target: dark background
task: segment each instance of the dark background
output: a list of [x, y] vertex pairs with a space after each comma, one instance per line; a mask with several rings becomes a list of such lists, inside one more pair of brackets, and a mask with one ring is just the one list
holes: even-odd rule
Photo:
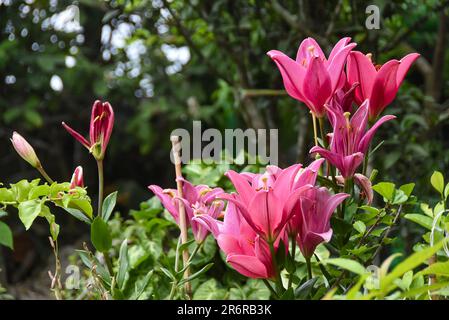
[[[375, 156], [374, 165], [381, 172], [379, 179], [399, 184], [417, 182], [415, 192], [420, 199], [431, 201], [434, 196], [429, 187], [429, 178], [433, 170], [446, 171], [449, 162], [448, 141], [449, 110], [448, 89], [448, 0], [373, 1], [380, 9], [380, 30], [367, 30], [365, 9], [372, 1], [309, 1], [215, 0], [167, 1], [163, 0], [107, 1], [86, 0], [76, 1], [0, 1], [0, 181], [6, 184], [25, 178], [37, 178], [36, 172], [15, 153], [9, 141], [13, 131], [18, 131], [32, 144], [49, 174], [57, 181], [68, 181], [76, 165], [83, 165], [85, 182], [92, 197], [96, 197], [96, 165], [91, 156], [60, 127], [63, 120], [87, 136], [91, 105], [95, 99], [108, 100], [115, 109], [116, 121], [105, 164], [107, 192], [120, 190], [119, 206], [124, 214], [152, 195], [145, 187], [153, 183], [172, 187], [174, 174], [169, 157], [169, 133], [176, 128], [191, 128], [193, 120], [201, 120], [204, 128], [279, 128], [280, 165], [310, 161], [307, 153], [312, 143], [310, 119], [306, 107], [280, 92], [283, 88], [278, 69], [265, 53], [271, 49], [278, 49], [293, 57], [301, 40], [309, 36], [315, 37], [326, 52], [343, 36], [351, 36], [358, 45], [356, 49], [373, 54], [373, 59], [381, 64], [392, 58], [400, 59], [409, 52], [418, 52], [422, 56], [411, 69], [396, 99], [385, 111], [398, 116], [397, 121], [381, 127], [374, 143], [386, 140]], [[31, 287], [38, 288], [36, 272], [48, 281], [45, 274], [50, 255], [46, 238], [48, 232], [45, 224], [33, 226], [32, 232], [25, 233], [17, 218], [11, 215], [7, 220], [15, 232], [15, 252], [3, 249], [6, 272], [1, 275], [18, 296]], [[64, 229], [61, 240], [69, 252], [87, 235], [85, 226], [62, 214], [58, 219]], [[79, 9], [79, 24], [62, 24], [64, 11], [71, 4]], [[57, 76], [64, 88], [58, 88]]]

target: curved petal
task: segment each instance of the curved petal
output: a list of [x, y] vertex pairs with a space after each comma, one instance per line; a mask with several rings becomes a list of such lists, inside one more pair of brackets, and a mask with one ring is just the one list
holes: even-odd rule
[[240, 198], [241, 198], [243, 203], [249, 203], [253, 197], [255, 193], [255, 189], [254, 191], [245, 176], [243, 176], [232, 170], [228, 170], [225, 174], [231, 181], [233, 184]]
[[342, 166], [341, 168], [338, 168], [345, 179], [348, 178], [352, 177], [357, 169], [362, 163], [364, 159], [364, 154], [360, 152], [358, 152], [353, 154], [343, 157]]
[[176, 191], [174, 190], [170, 190], [173, 192], [173, 196], [168, 195], [165, 190], [156, 185], [150, 185], [148, 188], [158, 197], [164, 207], [173, 217], [178, 224], [179, 222], [179, 216], [178, 207], [175, 205], [173, 200], [176, 195]]
[[380, 119], [369, 129], [361, 140], [357, 149], [361, 152], [366, 153], [373, 137], [378, 128], [384, 123], [388, 121], [396, 118], [396, 116], [392, 115], [388, 115], [384, 116]]
[[415, 61], [420, 57], [420, 54], [416, 53], [410, 53], [404, 57], [400, 60], [400, 64], [397, 72], [396, 83], [397, 87], [399, 87], [404, 79], [406, 74], [413, 63]]
[[390, 60], [380, 68], [374, 81], [372, 89], [370, 95], [369, 116], [371, 120], [376, 119], [388, 104], [392, 102], [396, 95], [398, 88], [396, 81], [397, 72], [400, 64], [400, 62], [396, 60]]
[[298, 64], [302, 64], [306, 66], [309, 61], [314, 57], [318, 57], [324, 60], [325, 56], [321, 48], [314, 38], [308, 37], [302, 41], [298, 49], [296, 57], [296, 61]]
[[367, 56], [362, 53], [358, 51], [354, 51], [348, 54], [347, 61], [347, 78], [350, 85], [354, 84], [356, 82], [360, 84], [355, 90], [355, 97], [357, 104], [361, 104], [365, 99], [370, 97], [371, 90], [377, 73], [375, 68], [371, 61]]
[[332, 236], [332, 229], [329, 229], [328, 231], [321, 233], [308, 232], [302, 239], [301, 243], [298, 243], [301, 251], [304, 256], [304, 257], [309, 258], [312, 256], [317, 246], [321, 243], [330, 241], [330, 240]]
[[348, 45], [351, 40], [351, 38], [349, 37], [345, 37], [341, 39], [336, 43], [331, 51], [331, 52], [328, 59], [329, 62], [333, 60], [336, 54], [340, 52], [344, 47]]
[[300, 89], [302, 85], [305, 72], [305, 68], [297, 63], [282, 52], [275, 50], [270, 50], [267, 54], [276, 64], [281, 74], [283, 80], [284, 86], [288, 94], [295, 99], [304, 102], [304, 98], [302, 94]]
[[318, 146], [314, 146], [309, 152], [311, 154], [317, 153], [319, 154], [327, 160], [334, 166], [338, 168], [341, 172], [342, 159], [342, 155], [341, 157], [340, 155], [323, 148]]
[[63, 127], [65, 128], [67, 132], [71, 135], [79, 142], [85, 147], [88, 149], [90, 149], [91, 145], [83, 136], [66, 124], [67, 123], [62, 122]]
[[325, 114], [325, 110], [324, 106], [328, 101], [332, 94], [332, 86], [331, 81], [329, 74], [324, 65], [324, 62], [317, 57], [311, 60], [310, 64], [307, 69], [304, 79], [302, 87], [304, 96], [306, 100], [306, 103], [310, 109], [314, 112], [317, 117], [321, 117]]
[[300, 164], [295, 164], [281, 171], [273, 185], [273, 191], [275, 192], [276, 196], [281, 197], [281, 198], [290, 192], [293, 186], [294, 179], [300, 169], [302, 165]]
[[354, 42], [342, 48], [339, 52], [338, 51], [335, 55], [329, 62], [327, 69], [331, 78], [332, 88], [333, 93], [338, 87], [343, 70], [349, 53], [356, 45]]
[[[223, 199], [232, 202], [239, 211], [245, 220], [248, 224], [256, 233], [261, 234], [259, 233], [264, 233], [260, 226], [255, 223], [252, 216], [251, 215], [246, 206], [232, 195], [226, 194], [225, 194], [220, 197]], [[225, 224], [226, 222], [226, 214], [225, 216]], [[229, 202], [228, 205], [229, 207]]]
[[217, 220], [208, 215], [199, 215], [192, 218], [192, 221], [196, 221], [195, 222], [200, 224], [205, 228], [211, 232], [216, 239], [219, 236], [220, 232], [223, 228], [223, 222]]
[[266, 267], [260, 260], [253, 256], [233, 254], [234, 255], [228, 255], [227, 262], [238, 272], [247, 277], [254, 278], [270, 278]]

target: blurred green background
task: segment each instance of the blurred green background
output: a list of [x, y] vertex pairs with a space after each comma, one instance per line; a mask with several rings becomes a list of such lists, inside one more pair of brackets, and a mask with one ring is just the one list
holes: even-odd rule
[[[154, 183], [173, 187], [174, 172], [169, 159], [169, 133], [176, 128], [192, 128], [192, 120], [203, 120], [203, 128], [279, 128], [280, 165], [288, 165], [297, 161], [309, 163], [308, 151], [312, 144], [311, 123], [306, 107], [282, 93], [283, 86], [278, 69], [265, 53], [276, 48], [294, 57], [301, 39], [314, 36], [327, 53], [340, 37], [349, 36], [358, 43], [357, 50], [373, 53], [373, 58], [379, 65], [393, 58], [399, 59], [409, 52], [417, 52], [422, 55], [410, 71], [397, 97], [385, 112], [399, 116], [395, 122], [382, 127], [374, 143], [385, 142], [375, 155], [374, 165], [380, 172], [379, 179], [392, 181], [398, 184], [417, 182], [416, 193], [420, 199], [431, 200], [433, 196], [428, 181], [433, 170], [446, 171], [449, 161], [448, 143], [449, 111], [448, 1], [439, 0], [373, 1], [342, 0], [338, 1], [214, 0], [169, 1], [165, 0], [70, 1], [0, 0], [0, 182], [7, 183], [36, 176], [36, 172], [16, 155], [8, 139], [14, 130], [20, 132], [32, 144], [50, 175], [58, 181], [68, 180], [77, 164], [84, 166], [86, 183], [93, 198], [96, 191], [96, 166], [90, 155], [62, 129], [61, 120], [87, 135], [91, 104], [96, 98], [110, 101], [116, 111], [116, 123], [105, 163], [107, 191], [120, 190], [119, 206], [126, 212], [152, 195], [145, 187]], [[33, 227], [32, 233], [25, 234], [15, 218], [9, 216], [8, 221], [15, 231], [16, 252], [3, 249], [9, 265], [8, 283], [25, 283], [43, 261], [37, 257], [30, 260], [29, 254], [47, 246], [46, 225]], [[59, 217], [63, 226], [62, 241], [72, 245], [86, 234], [83, 225], [67, 217]], [[365, 23], [370, 14], [365, 11], [370, 3], [378, 6], [380, 13], [380, 29], [367, 30]]]

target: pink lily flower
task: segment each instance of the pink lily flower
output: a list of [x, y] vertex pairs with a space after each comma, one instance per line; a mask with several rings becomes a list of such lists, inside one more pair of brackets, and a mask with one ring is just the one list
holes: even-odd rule
[[407, 55], [399, 61], [395, 59], [389, 61], [381, 66], [374, 66], [371, 60], [371, 55], [365, 55], [358, 51], [353, 51], [348, 55], [347, 70], [347, 79], [350, 84], [357, 82], [361, 85], [355, 89], [355, 95], [356, 103], [360, 104], [368, 98], [370, 102], [369, 115], [370, 122], [376, 120], [388, 104], [393, 101], [405, 76], [412, 64], [420, 55], [416, 53], [412, 53]]
[[83, 168], [80, 166], [78, 166], [74, 171], [74, 172], [71, 179], [70, 185], [70, 189], [76, 189], [74, 188], [79, 187], [83, 188], [84, 187], [83, 172]]
[[[268, 243], [260, 236], [253, 229], [239, 213], [239, 211], [233, 203], [229, 201], [223, 222], [213, 218], [212, 216], [206, 215], [196, 216], [193, 220], [203, 224], [215, 237], [220, 248], [226, 255], [226, 261], [237, 271], [246, 277], [267, 279], [274, 278], [275, 274], [273, 260]], [[274, 245], [276, 251], [277, 250], [279, 241]]]
[[180, 198], [176, 189], [163, 189], [156, 185], [150, 185], [149, 188], [160, 200], [165, 208], [173, 217], [179, 225], [179, 201], [182, 201], [185, 209], [187, 221], [192, 228], [195, 240], [199, 243], [203, 242], [209, 233], [208, 229], [196, 220], [193, 220], [194, 217], [204, 215], [210, 216], [211, 218], [216, 219], [224, 209], [224, 201], [219, 200], [219, 196], [225, 192], [220, 188], [211, 188], [205, 185], [194, 186], [188, 181], [182, 178], [183, 184], [183, 198]]
[[330, 224], [330, 220], [333, 213], [339, 204], [349, 197], [349, 194], [341, 193], [333, 195], [324, 187], [313, 187], [303, 193], [300, 197], [299, 203], [300, 211], [298, 212], [298, 216], [296, 229], [299, 231], [296, 240], [303, 255], [307, 260], [312, 256], [316, 248], [320, 243], [330, 241], [332, 234], [332, 230]]
[[271, 50], [267, 54], [277, 65], [282, 76], [285, 89], [290, 96], [295, 99], [305, 103], [315, 116], [319, 118], [323, 117], [326, 112], [324, 105], [329, 102], [335, 91], [344, 85], [344, 78], [343, 71], [347, 56], [356, 45], [355, 43], [349, 43], [351, 39], [347, 37], [340, 40], [333, 48], [327, 59], [317, 42], [312, 38], [308, 38], [302, 41], [297, 53], [296, 60], [290, 58], [282, 52], [275, 50]]
[[348, 112], [344, 113], [341, 111], [329, 109], [330, 121], [333, 127], [333, 131], [329, 150], [316, 146], [311, 149], [309, 153], [317, 153], [324, 157], [334, 166], [339, 170], [344, 179], [352, 178], [357, 169], [363, 161], [364, 157], [368, 151], [369, 145], [377, 129], [385, 122], [397, 118], [392, 115], [384, 116], [379, 120], [367, 131], [368, 118], [369, 102], [367, 99], [357, 110], [350, 120]]
[[302, 192], [313, 186], [305, 185], [298, 188], [294, 189], [296, 175], [301, 167], [298, 163], [283, 170], [278, 168], [272, 167], [264, 175], [257, 175], [239, 174], [232, 170], [228, 171], [226, 174], [232, 182], [238, 194], [224, 194], [221, 197], [235, 204], [241, 214], [254, 231], [264, 239], [271, 243], [277, 241], [279, 236], [283, 231], [292, 214], [294, 206]]
[[62, 121], [62, 124], [67, 131], [78, 141], [92, 153], [96, 160], [103, 160], [105, 153], [112, 131], [114, 124], [114, 112], [109, 102], [102, 102], [98, 100], [93, 103], [91, 115], [89, 141]]
[[[323, 158], [314, 161], [307, 167], [303, 169], [297, 174], [293, 187], [295, 189], [301, 188], [301, 187], [306, 185], [310, 185], [314, 186], [315, 185], [319, 170], [322, 164], [326, 160]], [[300, 215], [299, 217], [300, 207], [300, 202], [298, 201], [293, 208], [293, 214], [289, 221], [287, 226], [288, 234], [295, 236], [300, 231], [298, 230]]]

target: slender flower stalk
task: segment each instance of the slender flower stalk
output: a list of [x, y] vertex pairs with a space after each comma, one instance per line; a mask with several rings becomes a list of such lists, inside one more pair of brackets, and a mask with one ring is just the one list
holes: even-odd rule
[[306, 262], [308, 276], [308, 280], [311, 280], [313, 276], [312, 273], [311, 262], [311, 258], [309, 257], [307, 257], [305, 258]]
[[104, 174], [103, 161], [101, 160], [97, 160], [98, 180], [98, 210], [97, 215], [101, 217], [103, 201], [104, 191]]
[[[180, 141], [178, 136], [171, 136], [170, 139], [172, 143], [172, 150], [174, 158], [176, 179], [177, 183], [177, 188], [179, 198], [183, 198], [182, 174], [181, 165], [180, 152], [181, 146]], [[179, 205], [179, 224], [181, 235], [181, 243], [184, 244], [188, 241], [187, 225], [184, 204], [182, 201], [178, 201]], [[189, 260], [189, 253], [185, 248], [182, 253], [183, 259], [183, 265], [186, 269], [184, 273], [184, 278], [188, 278], [190, 275], [190, 270], [188, 266]], [[191, 298], [192, 294], [191, 284], [187, 281], [184, 287], [187, 295]]]

